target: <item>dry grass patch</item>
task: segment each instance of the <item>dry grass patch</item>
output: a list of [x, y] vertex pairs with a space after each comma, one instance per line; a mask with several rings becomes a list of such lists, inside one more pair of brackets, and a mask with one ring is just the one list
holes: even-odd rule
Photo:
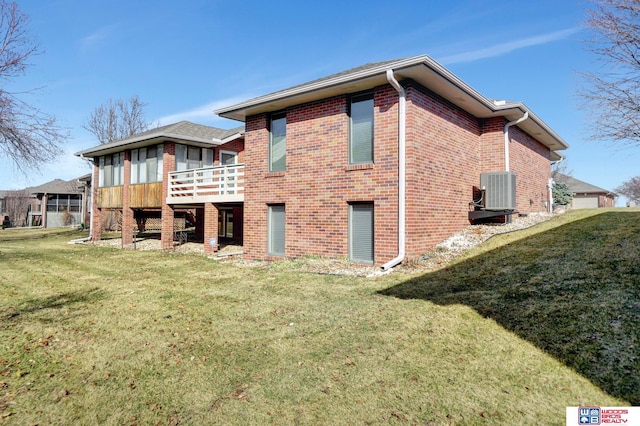
[[441, 304], [422, 299], [407, 300], [379, 295], [378, 291], [401, 284], [408, 278], [396, 273], [376, 279], [311, 274], [265, 267], [241, 267], [219, 263], [202, 256], [119, 250], [66, 244], [67, 240], [81, 235], [69, 233], [42, 239], [5, 240], [0, 232], [0, 260], [4, 279], [0, 291], [0, 418], [7, 424], [336, 424], [564, 424], [564, 406], [584, 404], [617, 405], [626, 401], [611, 397], [530, 342], [464, 304]]

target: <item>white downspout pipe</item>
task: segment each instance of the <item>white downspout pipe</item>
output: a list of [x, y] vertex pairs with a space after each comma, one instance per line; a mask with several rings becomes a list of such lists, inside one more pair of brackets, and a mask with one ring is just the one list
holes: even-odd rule
[[[549, 207], [548, 211], [549, 213], [553, 213], [553, 186], [555, 182], [553, 178], [554, 177], [551, 177], [548, 184], [549, 188]], [[565, 159], [565, 157], [561, 156], [560, 160], [554, 161], [551, 162], [552, 167], [553, 165], [562, 163]]]
[[510, 171], [509, 156], [509, 135], [508, 131], [511, 126], [516, 125], [528, 119], [529, 114], [527, 110], [522, 117], [516, 120], [512, 121], [508, 123], [504, 126], [504, 145], [505, 167], [506, 172]]
[[406, 146], [406, 91], [395, 78], [393, 70], [389, 69], [386, 73], [387, 80], [399, 94], [398, 129], [398, 255], [394, 258], [385, 263], [381, 268], [385, 271], [397, 265], [403, 261], [405, 256], [405, 236], [406, 208], [405, 204], [406, 190], [406, 160], [405, 156]]

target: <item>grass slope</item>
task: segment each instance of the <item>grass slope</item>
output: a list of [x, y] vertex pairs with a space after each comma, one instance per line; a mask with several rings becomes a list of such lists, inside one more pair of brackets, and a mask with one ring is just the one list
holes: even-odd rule
[[442, 306], [465, 305], [545, 351], [591, 380], [602, 389], [635, 405], [640, 405], [640, 319], [640, 210], [576, 211], [524, 232], [499, 236], [443, 270], [415, 278], [383, 292], [397, 297], [425, 300]]
[[[389, 275], [375, 280], [299, 273], [285, 262], [267, 267], [238, 267], [197, 256], [106, 249], [65, 244], [80, 233], [0, 232], [0, 421], [9, 424], [431, 424], [564, 424], [564, 407], [570, 405], [627, 405], [628, 401], [608, 395], [594, 384], [594, 374], [574, 372], [574, 367], [534, 339], [467, 300], [442, 299], [424, 291], [436, 277], [442, 285], [453, 286], [455, 278], [444, 279], [445, 270], [424, 276]], [[488, 242], [497, 248], [458, 263], [451, 268], [461, 274], [459, 281], [468, 283], [465, 264], [535, 238], [530, 237], [501, 246], [497, 237]], [[618, 357], [626, 354], [620, 345], [610, 349]], [[488, 307], [508, 305], [508, 297]], [[627, 327], [627, 317], [621, 317], [619, 327]], [[523, 294], [512, 301], [523, 305]], [[575, 305], [564, 311], [573, 316]], [[498, 293], [498, 288], [478, 292]], [[612, 395], [623, 395], [603, 386]], [[568, 216], [560, 219], [572, 226]]]

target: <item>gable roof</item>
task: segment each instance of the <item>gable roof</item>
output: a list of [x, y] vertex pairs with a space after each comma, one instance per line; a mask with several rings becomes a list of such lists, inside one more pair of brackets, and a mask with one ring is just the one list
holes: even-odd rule
[[148, 130], [127, 138], [96, 146], [79, 152], [74, 155], [85, 157], [95, 157], [122, 151], [124, 149], [131, 149], [156, 144], [163, 140], [170, 140], [200, 147], [209, 147], [219, 145], [240, 137], [244, 134], [244, 126], [240, 126], [232, 129], [227, 130], [198, 124], [187, 121], [182, 121]]
[[55, 179], [51, 181], [38, 186], [30, 187], [25, 189], [31, 194], [76, 194], [80, 193], [78, 187], [77, 178], [69, 181], [65, 181], [61, 179]]
[[577, 179], [571, 176], [565, 175], [557, 172], [555, 179], [557, 182], [566, 184], [569, 189], [574, 193], [600, 193], [616, 195], [614, 192], [607, 190]]
[[552, 150], [565, 150], [570, 146], [522, 102], [497, 101], [488, 98], [481, 94], [426, 54], [412, 57], [368, 64], [249, 100], [213, 111], [218, 115], [244, 122], [247, 116], [284, 109], [288, 107], [347, 93], [360, 91], [387, 84], [386, 71], [392, 69], [397, 80], [412, 79], [425, 87], [478, 118], [487, 118], [501, 116], [511, 121], [521, 118], [525, 112], [529, 112], [529, 119], [522, 122], [518, 126]]

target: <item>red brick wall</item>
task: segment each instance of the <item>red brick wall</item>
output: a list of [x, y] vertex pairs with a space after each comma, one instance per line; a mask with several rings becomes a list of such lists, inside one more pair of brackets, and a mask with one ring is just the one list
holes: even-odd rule
[[523, 214], [547, 211], [548, 193], [548, 181], [551, 176], [550, 157], [550, 150], [532, 137], [518, 128], [511, 127], [509, 131], [510, 141], [510, 170], [516, 173], [516, 209]]
[[220, 163], [220, 150], [229, 151], [233, 151], [238, 153], [238, 164], [244, 164], [244, 138], [240, 138], [235, 140], [221, 145], [215, 148], [214, 159], [214, 165], [219, 167]]
[[[218, 210], [214, 203], [204, 203], [204, 250], [205, 254], [211, 254], [218, 249]], [[215, 237], [216, 244], [213, 247], [210, 243], [210, 240]]]
[[[551, 172], [550, 167], [550, 150], [546, 147], [516, 126], [511, 126], [509, 130], [509, 169], [516, 174], [516, 208], [520, 213], [527, 214], [533, 212], [547, 211], [548, 191], [547, 187]], [[484, 121], [482, 140], [482, 172], [501, 172], [505, 170], [504, 138], [504, 127], [507, 122], [503, 117], [497, 117]]]
[[133, 243], [133, 235], [135, 222], [133, 209], [130, 208], [131, 164], [131, 150], [126, 150], [124, 153], [124, 165], [122, 199], [122, 245], [128, 245]]
[[[481, 120], [480, 151], [481, 160], [480, 162], [481, 172], [505, 172], [504, 134], [504, 127], [507, 122], [503, 117], [495, 117], [493, 118]], [[475, 185], [479, 186], [480, 182], [480, 177], [478, 173]]]
[[[398, 95], [391, 86], [382, 86], [374, 89], [375, 117], [373, 165], [348, 167], [348, 133], [347, 96], [340, 96], [290, 108], [287, 112], [287, 164], [285, 172], [268, 173], [269, 115], [249, 116], [246, 123], [245, 170], [245, 202], [244, 223], [246, 230], [244, 241], [245, 258], [252, 259], [267, 259], [267, 204], [286, 204], [286, 257], [313, 255], [341, 258], [348, 257], [348, 203], [356, 201], [374, 201], [375, 229], [375, 264], [381, 264], [397, 255], [398, 111]], [[416, 257], [432, 249], [434, 245], [467, 226], [469, 205], [474, 196], [473, 188], [479, 186], [480, 172], [504, 171], [503, 131], [505, 118], [478, 119], [415, 83], [408, 82], [407, 87], [407, 136], [406, 253], [409, 258]], [[511, 168], [517, 175], [517, 208], [524, 213], [545, 210], [546, 186], [550, 171], [548, 149], [517, 128], [511, 127]]]
[[469, 204], [473, 197], [473, 186], [478, 185], [480, 172], [480, 125], [477, 119], [449, 102], [416, 85], [409, 85], [407, 93], [407, 196], [406, 253], [409, 258], [416, 257], [432, 249], [434, 245], [450, 236], [469, 224], [468, 218]]
[[162, 226], [161, 237], [163, 250], [173, 249], [173, 244], [174, 210], [171, 205], [167, 205], [165, 202], [168, 194], [168, 186], [169, 182], [168, 173], [175, 170], [175, 143], [171, 142], [165, 142], [163, 152], [163, 170], [162, 193]]
[[248, 118], [246, 125], [245, 169], [244, 254], [248, 259], [267, 258], [267, 204], [285, 203], [286, 213], [286, 257], [303, 256], [307, 254], [345, 259], [348, 255], [348, 203], [358, 201], [374, 201], [375, 229], [375, 262], [379, 264], [395, 256], [397, 251], [397, 96], [391, 86], [376, 88], [374, 92], [374, 120], [375, 124], [374, 165], [354, 167], [348, 166], [348, 139], [349, 119], [347, 113], [347, 96], [340, 96], [287, 109], [287, 147], [286, 172], [268, 173], [268, 116], [264, 114]]

